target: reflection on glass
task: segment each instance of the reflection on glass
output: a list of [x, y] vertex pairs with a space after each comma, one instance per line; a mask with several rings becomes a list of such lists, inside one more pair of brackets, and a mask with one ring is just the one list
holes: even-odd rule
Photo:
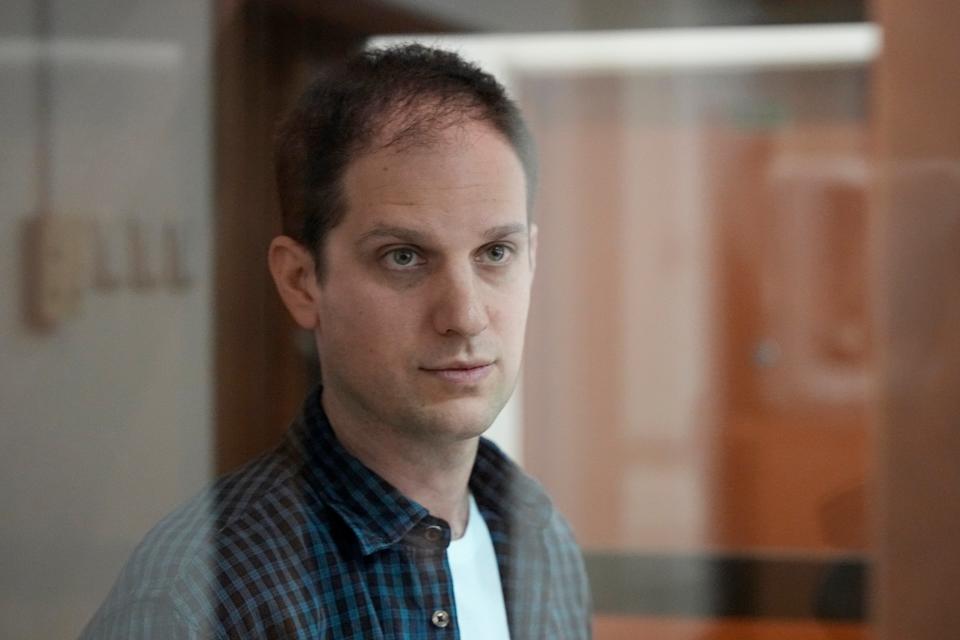
[[[542, 156], [542, 182], [536, 215], [542, 233], [522, 395], [496, 427], [496, 437], [549, 487], [587, 552], [595, 592], [597, 638], [864, 638], [868, 530], [864, 513], [873, 441], [867, 416], [875, 383], [875, 339], [865, 295], [868, 162], [868, 67], [878, 48], [875, 31], [862, 25], [845, 29], [611, 33], [582, 46], [570, 38], [511, 36], [504, 41], [463, 40], [453, 44], [509, 80], [535, 128]], [[0, 173], [3, 298], [0, 337], [0, 404], [5, 432], [0, 457], [3, 514], [0, 637], [73, 637], [99, 603], [137, 539], [164, 513], [205, 484], [213, 473], [212, 279], [211, 190], [210, 51], [217, 42], [207, 7], [187, 2], [100, 9], [59, 3], [38, 18], [36, 2], [5, 6], [0, 49], [0, 109], [5, 149]], [[55, 312], [38, 328], [23, 318], [21, 255], [43, 245], [70, 259], [60, 269], [83, 295], [67, 317]], [[45, 231], [38, 246], [21, 233], [26, 219]]]
[[877, 52], [877, 33], [866, 25], [843, 28], [713, 30], [592, 35], [454, 39], [450, 44], [505, 72], [531, 120], [540, 147], [542, 181], [536, 214], [541, 230], [541, 246], [528, 342], [520, 430], [524, 464], [543, 480], [568, 515], [588, 555], [600, 638], [866, 638], [867, 544], [865, 501], [873, 439], [868, 417], [875, 380], [873, 333], [867, 299], [868, 65]]

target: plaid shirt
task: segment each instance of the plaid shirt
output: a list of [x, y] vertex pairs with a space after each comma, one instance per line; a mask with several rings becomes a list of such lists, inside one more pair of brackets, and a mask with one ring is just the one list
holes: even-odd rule
[[[308, 397], [302, 413], [278, 448], [225, 478], [160, 522], [137, 548], [106, 600], [83, 632], [81, 639], [177, 638], [458, 639], [457, 612], [446, 549], [451, 537], [449, 526], [403, 495], [345, 451], [336, 439], [322, 410], [319, 390]], [[589, 591], [580, 552], [565, 521], [553, 508], [540, 485], [524, 474], [490, 442], [482, 439], [469, 484], [491, 536], [497, 556], [512, 640], [590, 638]]]

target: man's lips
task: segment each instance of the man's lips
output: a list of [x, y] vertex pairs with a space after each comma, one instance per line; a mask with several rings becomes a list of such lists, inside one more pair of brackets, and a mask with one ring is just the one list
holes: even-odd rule
[[457, 383], [473, 383], [478, 382], [484, 378], [493, 370], [494, 362], [486, 361], [475, 361], [471, 362], [456, 362], [446, 363], [436, 367], [422, 368], [423, 371], [447, 381]]

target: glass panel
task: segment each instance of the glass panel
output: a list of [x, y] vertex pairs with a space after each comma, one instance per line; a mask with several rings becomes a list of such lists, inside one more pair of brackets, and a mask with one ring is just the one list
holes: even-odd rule
[[210, 12], [206, 2], [74, 2], [14, 0], [0, 7], [0, 290], [0, 582], [0, 638], [75, 638], [106, 594], [133, 547], [162, 516], [209, 481], [213, 428], [210, 354], [212, 298], [209, 222], [211, 218], [209, 87]]
[[[841, 28], [683, 29], [427, 40], [461, 50], [505, 81], [524, 108], [540, 146], [539, 258], [522, 385], [489, 434], [545, 484], [584, 548], [594, 594], [596, 638], [864, 640], [872, 629], [866, 613], [871, 561], [867, 496], [872, 493], [878, 338], [867, 295], [870, 164], [870, 70], [880, 46], [875, 28], [857, 24]], [[0, 108], [4, 150], [0, 165], [0, 273], [8, 293], [0, 304], [0, 406], [4, 434], [1, 452], [0, 637], [74, 637], [100, 604], [134, 546], [159, 519], [226, 469], [272, 443], [317, 372], [314, 344], [293, 333], [265, 275], [264, 247], [276, 230], [267, 148], [275, 118], [319, 62], [343, 54], [372, 32], [410, 23], [388, 10], [376, 14], [303, 2], [170, 3], [14, 0], [0, 8]], [[447, 23], [538, 29], [783, 21], [794, 9], [706, 11], [690, 2], [625, 3], [564, 1], [547, 17], [544, 4], [504, 2], [439, 11], [436, 2], [396, 2]], [[956, 175], [937, 166], [902, 173], [903, 208], [935, 209], [954, 200]], [[236, 321], [237, 360], [217, 359], [224, 319]], [[214, 76], [222, 93], [246, 102], [211, 110]], [[843, 2], [840, 20], [861, 19], [862, 3]], [[819, 1], [802, 22], [834, 14]], [[214, 183], [217, 174], [243, 177], [232, 184]], [[219, 128], [228, 131], [213, 167]]]

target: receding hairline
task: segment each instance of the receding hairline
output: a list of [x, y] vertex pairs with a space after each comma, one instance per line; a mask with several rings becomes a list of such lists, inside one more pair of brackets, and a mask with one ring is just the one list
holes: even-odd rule
[[428, 147], [438, 143], [452, 130], [466, 131], [470, 125], [479, 125], [501, 138], [514, 152], [526, 174], [523, 159], [508, 136], [496, 126], [481, 105], [477, 104], [467, 96], [458, 96], [454, 99], [443, 99], [438, 96], [424, 95], [414, 100], [406, 99], [390, 105], [381, 113], [371, 118], [369, 129], [363, 140], [358, 140], [347, 166], [361, 156], [381, 150], [392, 149], [399, 151], [419, 147]]
[[350, 204], [347, 200], [347, 180], [351, 169], [367, 157], [381, 153], [401, 154], [416, 150], [429, 152], [432, 148], [450, 143], [451, 137], [455, 140], [460, 137], [468, 139], [485, 134], [496, 138], [513, 157], [523, 179], [523, 186], [526, 196], [525, 210], [527, 223], [532, 222], [532, 178], [521, 154], [509, 137], [478, 109], [473, 112], [467, 109], [460, 111], [448, 111], [438, 118], [430, 109], [430, 104], [405, 104], [399, 109], [391, 110], [371, 126], [371, 139], [354, 149], [337, 180], [338, 187], [344, 209], [343, 216], [347, 214]]

